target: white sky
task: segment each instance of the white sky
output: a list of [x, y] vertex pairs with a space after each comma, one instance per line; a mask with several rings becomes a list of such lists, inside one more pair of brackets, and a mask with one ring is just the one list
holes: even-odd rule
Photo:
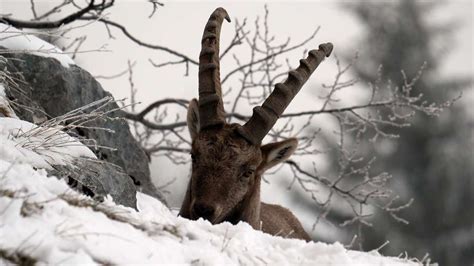
[[[244, 17], [248, 18], [249, 29], [253, 29], [253, 22], [256, 17], [264, 14], [264, 1], [216, 1], [212, 2], [192, 1], [163, 1], [166, 7], [160, 7], [152, 19], [148, 19], [152, 6], [146, 1], [120, 1], [110, 10], [109, 18], [122, 24], [135, 36], [145, 42], [170, 47], [197, 60], [199, 52], [202, 30], [211, 12], [218, 6], [225, 7], [233, 20], [237, 17], [241, 22]], [[141, 109], [149, 103], [161, 98], [191, 98], [197, 96], [197, 67], [191, 66], [189, 77], [184, 77], [184, 65], [168, 67], [157, 70], [148, 62], [149, 58], [156, 62], [165, 62], [174, 58], [163, 52], [140, 47], [126, 38], [117, 30], [112, 30], [116, 40], [108, 40], [104, 25], [90, 25], [76, 30], [78, 35], [89, 34], [83, 50], [96, 49], [105, 43], [110, 52], [104, 53], [95, 52], [80, 54], [76, 60], [79, 65], [94, 75], [113, 75], [127, 68], [127, 60], [137, 61], [133, 76], [138, 93], [138, 99], [143, 102]], [[307, 49], [315, 49], [319, 43], [331, 41], [334, 45], [336, 54], [340, 51], [356, 51], [361, 30], [357, 20], [350, 14], [342, 9], [339, 4], [346, 1], [319, 0], [302, 2], [290, 1], [268, 2], [270, 13], [270, 29], [277, 39], [284, 41], [288, 36], [297, 43], [311, 34], [316, 27], [322, 26], [314, 41], [306, 46]], [[458, 29], [454, 40], [445, 40], [454, 43], [452, 52], [440, 70], [441, 75], [474, 75], [473, 66], [473, 3], [469, 0], [463, 1], [450, 1], [434, 15], [433, 21], [441, 21], [452, 18], [460, 19], [462, 26]], [[322, 82], [328, 83], [333, 80], [336, 68], [334, 59], [329, 59], [318, 68], [317, 72], [303, 89], [286, 111], [311, 110], [316, 94]], [[177, 167], [161, 160], [153, 163], [152, 170], [155, 177], [159, 174], [158, 184], [162, 184], [173, 177], [178, 179], [169, 189], [174, 191], [170, 200], [172, 206], [179, 208], [190, 166]], [[18, 18], [31, 18], [30, 0], [0, 0], [0, 13], [12, 13]], [[129, 97], [129, 85], [127, 75], [114, 80], [100, 80], [101, 84], [117, 98]], [[275, 192], [274, 186], [263, 185], [263, 199], [289, 206], [284, 191]], [[226, 47], [234, 33], [234, 25], [225, 23], [222, 30], [221, 47]], [[230, 55], [221, 63], [221, 73], [226, 73], [235, 66]], [[36, 1], [39, 11], [61, 1], [43, 1]], [[288, 56], [292, 65], [296, 66], [303, 49]], [[299, 217], [305, 216], [297, 206], [293, 206]], [[311, 224], [311, 217], [305, 217], [306, 226]], [[465, 103], [472, 100], [473, 96], [464, 98]]]

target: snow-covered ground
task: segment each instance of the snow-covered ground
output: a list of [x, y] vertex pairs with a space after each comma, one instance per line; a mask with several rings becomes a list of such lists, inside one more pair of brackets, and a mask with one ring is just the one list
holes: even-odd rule
[[[331, 245], [272, 236], [253, 230], [246, 222], [234, 226], [228, 223], [213, 225], [203, 220], [191, 221], [178, 217], [157, 200], [141, 193], [137, 193], [138, 211], [115, 204], [110, 197], [99, 203], [70, 189], [65, 182], [47, 174], [46, 170], [53, 164], [71, 164], [76, 157], [96, 158], [92, 152], [76, 140], [55, 128], [38, 127], [28, 122], [19, 120], [13, 114], [9, 117], [0, 117], [0, 264], [35, 262], [42, 264], [110, 264], [153, 263], [211, 265], [394, 265], [418, 265], [418, 263], [400, 258], [383, 257], [377, 252], [362, 252], [347, 250], [339, 242]], [[31, 42], [38, 43], [36, 39], [18, 33], [16, 37], [7, 38], [11, 44], [10, 49], [31, 49]], [[1, 86], [0, 103], [7, 103]]]

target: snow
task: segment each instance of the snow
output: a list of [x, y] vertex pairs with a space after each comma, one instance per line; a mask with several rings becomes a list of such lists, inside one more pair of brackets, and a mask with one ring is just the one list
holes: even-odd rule
[[83, 157], [96, 159], [95, 154], [88, 148], [75, 139], [58, 129], [52, 128], [46, 128], [37, 126], [29, 122], [13, 118], [4, 117], [0, 119], [0, 157], [11, 163], [26, 163], [38, 168], [42, 168], [51, 169], [51, 165], [64, 165], [72, 162], [73, 158]]
[[109, 195], [101, 204], [70, 189], [64, 181], [47, 175], [46, 169], [52, 164], [71, 164], [73, 159], [79, 157], [95, 158], [92, 152], [73, 138], [53, 128], [39, 127], [28, 122], [12, 118], [0, 118], [0, 264], [16, 263], [10, 257], [26, 257], [39, 264], [124, 264], [153, 263], [211, 265], [366, 265], [420, 265], [415, 262], [399, 258], [383, 257], [375, 251], [366, 253], [348, 250], [338, 243], [328, 244], [276, 237], [254, 230], [247, 223], [212, 225], [205, 220], [191, 221], [178, 217], [156, 199], [141, 193], [137, 192], [137, 206], [139, 211], [115, 204]]
[[0, 24], [0, 45], [15, 52], [25, 52], [44, 57], [48, 57], [57, 59], [61, 64], [62, 66], [67, 68], [71, 65], [75, 65], [74, 61], [65, 53], [55, 46], [29, 33], [24, 32], [11, 26], [1, 23]]

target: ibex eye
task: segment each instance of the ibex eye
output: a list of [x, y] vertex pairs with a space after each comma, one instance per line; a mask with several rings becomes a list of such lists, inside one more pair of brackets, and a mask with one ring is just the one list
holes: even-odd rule
[[254, 173], [254, 170], [250, 169], [248, 170], [245, 172], [244, 171], [243, 177], [248, 178]]
[[194, 154], [191, 153], [190, 156], [191, 154], [191, 159], [194, 164], [196, 162], [196, 158]]

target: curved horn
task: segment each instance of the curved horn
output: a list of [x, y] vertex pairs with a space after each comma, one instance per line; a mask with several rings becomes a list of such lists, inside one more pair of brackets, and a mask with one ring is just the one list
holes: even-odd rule
[[225, 113], [223, 105], [221, 88], [219, 54], [219, 40], [222, 23], [224, 18], [230, 22], [230, 18], [225, 9], [221, 8], [217, 8], [211, 15], [205, 27], [201, 43], [202, 46], [199, 58], [199, 106], [200, 128], [201, 130], [207, 127], [226, 123], [225, 122]]
[[276, 84], [274, 90], [264, 102], [260, 108], [260, 106], [254, 107], [252, 116], [247, 123], [238, 129], [238, 132], [253, 145], [259, 145], [263, 139], [273, 126], [289, 104], [320, 63], [331, 54], [333, 47], [331, 43], [320, 44], [318, 50], [311, 50], [307, 58], [305, 59], [301, 59], [299, 67], [295, 70], [290, 71], [287, 80], [283, 83]]

